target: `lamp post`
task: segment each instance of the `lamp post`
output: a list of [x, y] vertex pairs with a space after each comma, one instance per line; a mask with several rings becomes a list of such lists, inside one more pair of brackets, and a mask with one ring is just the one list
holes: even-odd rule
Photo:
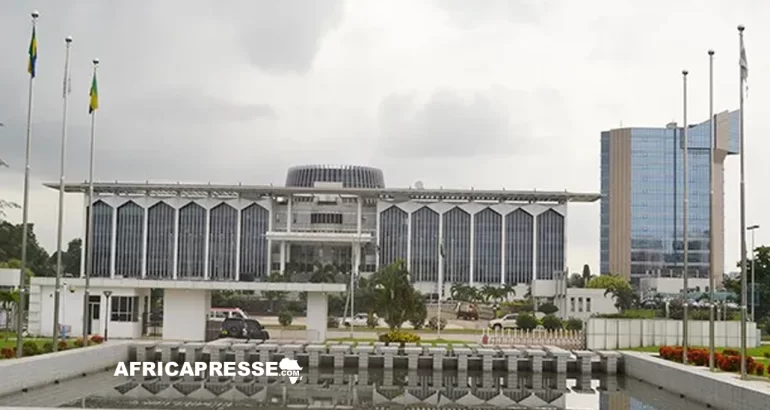
[[111, 319], [110, 315], [111, 309], [110, 304], [111, 300], [110, 298], [113, 292], [109, 290], [105, 290], [103, 293], [106, 298], [105, 321], [104, 341], [106, 342], [108, 339], [108, 329], [109, 323]]
[[755, 321], [755, 261], [756, 257], [755, 238], [755, 230], [759, 228], [759, 225], [753, 225], [746, 228], [746, 230], [751, 232], [751, 247], [752, 251], [751, 266], [751, 289], [750, 304], [751, 302], [750, 311], [750, 317], [752, 322]]

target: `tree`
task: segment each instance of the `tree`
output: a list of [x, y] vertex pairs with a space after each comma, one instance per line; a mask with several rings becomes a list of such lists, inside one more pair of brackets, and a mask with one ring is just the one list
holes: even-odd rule
[[[49, 254], [38, 244], [34, 231], [34, 224], [28, 224], [27, 241], [27, 254], [28, 268], [37, 276], [55, 276], [54, 268], [49, 264]], [[8, 261], [12, 259], [21, 259], [21, 247], [23, 231], [21, 224], [15, 225], [5, 221], [0, 221], [0, 261]]]
[[[10, 327], [10, 322], [13, 310], [18, 303], [19, 299], [19, 295], [18, 290], [0, 290], [0, 305], [5, 313], [6, 322], [4, 327], [7, 331]], [[9, 337], [10, 332], [5, 331], [5, 340], [7, 341]]]
[[545, 314], [546, 315], [551, 315], [555, 313], [559, 310], [557, 306], [552, 303], [548, 302], [549, 303], [543, 303], [543, 304], [539, 306], [538, 311]]
[[[288, 293], [284, 291], [266, 291], [262, 294], [270, 304], [270, 311], [274, 310], [276, 301], [281, 301], [285, 299]], [[291, 274], [287, 271], [284, 275], [279, 272], [275, 271], [268, 276], [267, 281], [272, 283], [289, 282], [291, 281]]]
[[584, 264], [582, 273], [583, 283], [586, 284], [590, 281], [591, 277], [591, 273], [590, 268], [588, 264]]
[[602, 275], [600, 276], [592, 277], [590, 281], [586, 284], [585, 288], [602, 289], [607, 289], [619, 287], [621, 283], [629, 284], [624, 278], [616, 275]]
[[[766, 246], [759, 246], [752, 255], [756, 271], [754, 277], [756, 285], [755, 288], [755, 318], [758, 323], [766, 319], [770, 319], [770, 282], [770, 247]], [[737, 303], [741, 304], [741, 280], [740, 276], [733, 280], [727, 279], [724, 280], [725, 288], [736, 295], [735, 299]], [[751, 304], [751, 277], [752, 259], [747, 259], [747, 294], [749, 298], [748, 303]], [[740, 268], [740, 260], [736, 265]]]
[[335, 266], [329, 264], [325, 265], [319, 263], [315, 265], [314, 270], [311, 276], [309, 281], [312, 283], [334, 283], [338, 272]]
[[[68, 242], [66, 250], [62, 252], [62, 261], [63, 275], [70, 274], [77, 276], [80, 270], [82, 240], [79, 238], [75, 238]], [[54, 274], [57, 261], [57, 252], [54, 252], [49, 259], [49, 264], [54, 268]]]
[[581, 288], [585, 287], [585, 281], [584, 277], [578, 274], [572, 274], [569, 278], [568, 283], [568, 287], [573, 288]]
[[413, 328], [417, 330], [423, 328], [427, 319], [428, 314], [424, 296], [420, 292], [416, 291], [413, 294], [413, 302], [412, 300], [413, 307], [408, 313], [408, 319]]
[[403, 323], [408, 320], [409, 311], [420, 307], [415, 306], [416, 297], [414, 296], [415, 292], [403, 259], [396, 262], [384, 267], [373, 275], [370, 279], [369, 285], [372, 296], [373, 304], [377, 312], [384, 320], [392, 330], [400, 329]]
[[615, 302], [615, 307], [622, 312], [631, 308], [635, 305], [637, 296], [629, 284], [625, 282], [622, 283], [625, 285], [620, 285], [616, 287], [608, 288], [605, 291], [605, 296], [610, 295], [614, 296]]

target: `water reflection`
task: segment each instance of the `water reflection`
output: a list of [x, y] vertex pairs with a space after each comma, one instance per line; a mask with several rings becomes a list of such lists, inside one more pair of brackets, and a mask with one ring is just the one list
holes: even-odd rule
[[632, 381], [633, 391], [627, 391], [626, 381], [612, 377], [593, 379], [589, 376], [568, 378], [564, 375], [472, 371], [468, 372], [419, 370], [320, 370], [309, 370], [294, 386], [285, 378], [194, 380], [159, 378], [148, 380], [121, 378], [118, 386], [67, 404], [61, 407], [129, 409], [170, 409], [183, 408], [193, 410], [228, 409], [237, 410], [250, 408], [275, 409], [421, 409], [425, 408], [476, 409], [555, 409], [616, 410], [636, 409], [659, 410], [704, 409], [648, 385]]

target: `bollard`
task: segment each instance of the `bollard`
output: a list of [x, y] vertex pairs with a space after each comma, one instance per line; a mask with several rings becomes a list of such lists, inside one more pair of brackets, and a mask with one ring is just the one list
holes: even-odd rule
[[311, 369], [320, 367], [320, 355], [326, 353], [327, 349], [325, 345], [317, 344], [312, 344], [307, 346], [305, 350], [308, 354], [308, 365]]
[[[254, 346], [249, 343], [237, 343], [232, 345], [235, 355], [235, 362], [245, 362], [249, 360], [250, 352]], [[236, 374], [234, 381], [238, 382], [242, 382], [246, 379], [243, 375]]]
[[161, 362], [166, 363], [174, 362], [177, 360], [179, 349], [182, 344], [181, 342], [163, 342], [158, 345], [161, 351]]
[[381, 349], [387, 345], [385, 342], [375, 342], [373, 346], [374, 346], [374, 350], [375, 354], [382, 354], [382, 350]]
[[137, 361], [142, 362], [154, 362], [155, 360], [156, 346], [158, 345], [154, 342], [148, 342], [138, 342], [134, 344], [136, 351], [136, 355]]
[[370, 345], [357, 345], [353, 350], [358, 356], [358, 369], [368, 369], [369, 365], [369, 356], [374, 352], [374, 347]]
[[594, 353], [590, 351], [574, 351], [575, 356], [577, 357], [580, 369], [580, 373], [584, 375], [590, 375], [592, 371], [592, 360]]
[[454, 353], [457, 357], [457, 361], [458, 371], [468, 371], [468, 358], [471, 353], [471, 349], [464, 347], [453, 348]]
[[481, 356], [482, 362], [482, 370], [485, 372], [489, 372], [493, 370], [493, 359], [496, 353], [495, 349], [487, 348], [477, 348], [477, 355]]
[[[194, 342], [189, 342], [184, 345], [184, 350], [185, 362], [190, 363], [194, 368], [194, 363], [200, 360], [202, 355], [202, 351], [205, 345], [204, 343]], [[194, 381], [196, 376], [192, 375], [186, 375], [182, 378], [186, 381]]]
[[268, 362], [272, 361], [273, 353], [277, 351], [279, 345], [272, 343], [263, 343], [258, 346], [260, 361], [263, 362]]
[[350, 352], [351, 346], [344, 344], [338, 345], [332, 345], [329, 349], [330, 353], [333, 357], [334, 363], [334, 369], [340, 369], [344, 368], [344, 363], [345, 355]]
[[[530, 349], [526, 350], [527, 356], [531, 359], [531, 364], [532, 372], [539, 374], [543, 372], [543, 357], [545, 356], [545, 352], [541, 350], [537, 349]], [[533, 380], [538, 377], [540, 376], [534, 376]]]
[[429, 353], [433, 358], [433, 370], [443, 370], [443, 361], [446, 354], [446, 347], [429, 347]]
[[613, 375], [617, 373], [618, 361], [620, 357], [620, 353], [613, 351], [599, 351], [598, 353], [601, 359], [602, 369], [606, 375]]
[[[385, 346], [380, 348], [384, 357], [384, 361], [383, 366], [386, 369], [393, 369], [394, 365], [394, 357], [398, 352], [399, 347], [395, 346]], [[386, 375], [391, 372], [385, 372]]]
[[408, 364], [408, 369], [413, 370], [418, 369], [419, 358], [423, 351], [423, 347], [418, 347], [414, 346], [406, 347], [405, 346], [404, 351], [407, 356]]
[[510, 373], [514, 373], [518, 371], [518, 367], [519, 357], [523, 354], [520, 350], [512, 348], [505, 348], [500, 350], [505, 360], [506, 366], [506, 370]]
[[555, 367], [555, 373], [567, 373], [567, 361], [571, 354], [567, 351], [563, 349], [553, 346], [547, 346], [545, 348], [550, 356], [554, 358], [556, 366]]
[[302, 346], [298, 344], [287, 344], [279, 346], [278, 351], [283, 354], [283, 357], [292, 360], [296, 360], [296, 356], [297, 352], [301, 350]]

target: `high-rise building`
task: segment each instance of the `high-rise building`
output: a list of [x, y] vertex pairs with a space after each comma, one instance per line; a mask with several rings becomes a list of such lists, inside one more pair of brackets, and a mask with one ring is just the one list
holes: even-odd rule
[[[683, 268], [683, 128], [674, 122], [662, 128], [622, 128], [601, 132], [601, 227], [600, 268], [602, 274], [618, 274], [635, 282], [641, 276], [659, 273], [681, 275]], [[715, 114], [716, 137], [713, 163], [710, 163], [710, 124], [709, 120], [688, 127], [688, 196], [689, 268], [691, 276], [709, 277], [711, 263], [720, 270], [714, 274], [721, 278], [724, 262], [724, 161], [726, 156], [739, 153], [738, 124], [738, 111]], [[712, 253], [710, 243], [710, 191], [713, 187], [714, 244]], [[709, 173], [710, 165], [714, 171], [712, 184]]]

